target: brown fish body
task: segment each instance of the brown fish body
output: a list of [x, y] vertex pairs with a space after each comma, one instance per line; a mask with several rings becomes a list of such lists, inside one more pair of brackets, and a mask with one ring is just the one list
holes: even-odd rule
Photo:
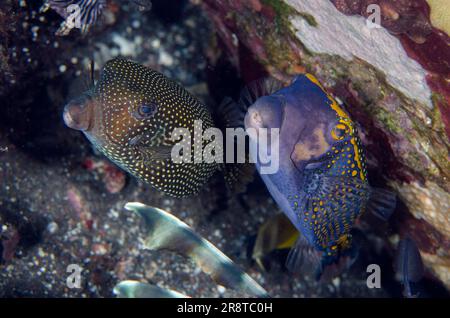
[[63, 118], [68, 127], [82, 131], [94, 146], [120, 167], [141, 180], [170, 195], [181, 197], [197, 193], [217, 169], [218, 163], [174, 163], [171, 158], [171, 151], [175, 143], [171, 138], [172, 132], [178, 128], [188, 128], [194, 138], [194, 120], [201, 120], [203, 130], [214, 126], [212, 117], [206, 106], [202, 104], [192, 95], [178, 84], [152, 69], [124, 59], [112, 59], [105, 64], [101, 76], [92, 91], [86, 93], [80, 98], [73, 100], [65, 106]]

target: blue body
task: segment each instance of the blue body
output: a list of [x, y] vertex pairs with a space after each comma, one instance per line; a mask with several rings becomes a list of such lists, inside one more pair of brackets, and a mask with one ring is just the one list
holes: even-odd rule
[[[263, 122], [259, 127], [272, 128], [280, 128], [279, 155], [279, 171], [273, 174], [260, 174], [274, 199], [289, 219], [312, 246], [328, 255], [336, 255], [338, 251], [348, 247], [350, 243], [349, 233], [356, 219], [364, 210], [368, 197], [369, 188], [367, 184], [364, 157], [356, 130], [353, 123], [348, 116], [330, 95], [326, 93], [314, 77], [308, 74], [297, 76], [289, 86], [281, 89], [268, 96], [261, 97], [250, 107], [246, 120], [246, 127], [254, 127], [251, 118], [256, 112]], [[261, 163], [257, 160], [257, 168], [261, 171]]]

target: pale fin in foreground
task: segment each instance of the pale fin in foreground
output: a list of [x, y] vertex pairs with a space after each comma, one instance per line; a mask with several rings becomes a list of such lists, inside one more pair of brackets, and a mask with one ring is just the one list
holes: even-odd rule
[[189, 298], [189, 297], [179, 292], [168, 289], [163, 288], [158, 286], [131, 280], [125, 280], [127, 281], [122, 281], [115, 286], [113, 290], [114, 294], [119, 298]]
[[160, 209], [152, 207], [136, 202], [125, 204], [125, 209], [135, 212], [144, 218], [146, 226], [148, 232], [145, 241], [145, 247], [152, 250], [165, 249], [173, 251], [191, 258], [206, 274], [210, 275], [215, 282], [228, 288], [239, 290], [257, 297], [268, 297], [266, 290], [262, 287], [247, 274], [241, 270], [224, 254], [208, 241], [197, 234], [186, 224], [171, 214]]

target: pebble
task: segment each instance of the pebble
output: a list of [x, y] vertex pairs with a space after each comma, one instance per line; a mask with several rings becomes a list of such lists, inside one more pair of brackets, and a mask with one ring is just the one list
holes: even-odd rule
[[133, 20], [132, 23], [132, 27], [136, 29], [138, 29], [141, 25], [140, 21], [138, 20]]
[[57, 232], [58, 228], [58, 224], [56, 222], [52, 222], [47, 225], [47, 231], [51, 234], [53, 234]]
[[151, 41], [151, 46], [156, 49], [160, 47], [161, 43], [159, 39], [155, 39]]
[[173, 60], [172, 56], [165, 52], [166, 51], [161, 51], [159, 55], [159, 63], [163, 65], [168, 67], [172, 65], [173, 64]]
[[217, 289], [219, 293], [220, 294], [224, 294], [226, 290], [226, 288], [224, 286], [220, 285], [219, 286], [218, 284]]
[[46, 256], [46, 254], [42, 248], [39, 248], [38, 251], [38, 256], [42, 258]]
[[136, 36], [134, 40], [134, 43], [137, 45], [142, 45], [143, 43], [143, 37], [141, 36]]
[[332, 281], [333, 285], [337, 288], [340, 286], [340, 278], [338, 277], [334, 278]]

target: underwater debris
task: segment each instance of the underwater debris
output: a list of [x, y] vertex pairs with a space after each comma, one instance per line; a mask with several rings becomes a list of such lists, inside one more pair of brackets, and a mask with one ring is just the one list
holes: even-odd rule
[[127, 280], [119, 283], [114, 287], [113, 292], [120, 298], [188, 298], [188, 296], [173, 290], [163, 288], [158, 286], [140, 282], [131, 280]]
[[20, 239], [20, 233], [16, 228], [12, 227], [8, 227], [7, 231], [3, 232], [0, 228], [0, 263], [9, 261], [13, 258], [16, 251], [16, 248], [19, 243]]
[[145, 242], [145, 247], [152, 250], [166, 249], [176, 252], [192, 259], [206, 274], [210, 275], [215, 282], [225, 287], [242, 291], [248, 294], [258, 297], [269, 297], [264, 288], [262, 287], [247, 274], [240, 269], [224, 254], [208, 241], [197, 234], [186, 224], [174, 216], [160, 209], [148, 206], [138, 202], [130, 202], [125, 205], [125, 209], [132, 211], [138, 214], [144, 219], [147, 231]]
[[83, 166], [89, 171], [93, 171], [98, 172], [101, 176], [102, 180], [105, 185], [105, 187], [109, 193], [114, 194], [120, 192], [124, 187], [126, 183], [126, 177], [123, 171], [122, 171], [108, 161], [106, 160], [97, 160], [93, 158], [88, 158], [83, 162]]
[[138, 10], [142, 12], [150, 11], [152, 8], [152, 1], [150, 0], [129, 0], [129, 3], [134, 6], [137, 7]]
[[56, 35], [63, 36], [68, 35], [72, 29], [79, 28], [82, 34], [86, 34], [89, 30], [97, 21], [103, 10], [106, 6], [106, 0], [48, 0], [41, 9], [41, 12], [44, 12], [50, 8], [56, 11], [59, 15], [65, 19], [61, 24], [60, 28], [56, 31]]
[[398, 253], [396, 261], [396, 273], [397, 277], [401, 282], [404, 288], [403, 295], [408, 298], [414, 298], [420, 296], [416, 289], [417, 288], [417, 284], [423, 277], [424, 273], [424, 269], [422, 259], [419, 251], [414, 241], [408, 237], [399, 242], [398, 249]]
[[66, 195], [68, 204], [78, 217], [81, 223], [85, 228], [90, 230], [93, 228], [94, 222], [91, 211], [90, 210], [90, 206], [80, 191], [74, 186], [70, 185], [67, 190]]

